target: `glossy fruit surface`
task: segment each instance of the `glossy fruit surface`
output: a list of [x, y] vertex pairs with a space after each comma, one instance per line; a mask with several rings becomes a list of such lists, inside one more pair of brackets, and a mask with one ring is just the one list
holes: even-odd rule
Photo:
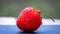
[[22, 30], [23, 31], [27, 32], [27, 31], [31, 32], [36, 30], [37, 29], [38, 29], [42, 22], [42, 20], [41, 15], [37, 9], [30, 7], [26, 7], [28, 8], [23, 9], [21, 12], [18, 16], [16, 24], [17, 24], [18, 28]]

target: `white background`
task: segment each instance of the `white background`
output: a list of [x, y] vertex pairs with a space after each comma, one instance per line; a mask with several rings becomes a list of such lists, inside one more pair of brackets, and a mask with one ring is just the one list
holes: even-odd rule
[[[14, 17], [0, 17], [0, 25], [16, 25], [16, 18]], [[42, 19], [42, 25], [60, 25], [60, 19], [53, 19], [56, 21], [54, 22], [50, 19]]]

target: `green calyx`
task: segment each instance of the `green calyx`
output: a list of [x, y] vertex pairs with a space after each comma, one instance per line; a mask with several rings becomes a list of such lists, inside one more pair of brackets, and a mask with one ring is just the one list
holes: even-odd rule
[[34, 7], [35, 11], [38, 11], [36, 12], [40, 13], [40, 15], [45, 16], [49, 18], [54, 22], [55, 22], [55, 21], [52, 16], [51, 16], [47, 14], [41, 13], [39, 9], [35, 8]]

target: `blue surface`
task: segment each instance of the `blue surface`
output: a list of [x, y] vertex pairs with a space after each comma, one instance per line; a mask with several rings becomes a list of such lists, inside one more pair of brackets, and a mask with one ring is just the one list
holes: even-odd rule
[[12, 25], [14, 26], [9, 25], [11, 26], [4, 25], [0, 25], [0, 34], [60, 34], [60, 25], [43, 25], [39, 28], [37, 28], [39, 29], [34, 32], [29, 33], [25, 32], [23, 32], [16, 27], [18, 26]]

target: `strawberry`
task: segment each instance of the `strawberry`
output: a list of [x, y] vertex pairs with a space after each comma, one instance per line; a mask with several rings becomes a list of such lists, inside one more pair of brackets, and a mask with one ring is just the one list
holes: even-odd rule
[[[38, 29], [42, 23], [42, 21], [41, 14], [38, 9], [30, 7], [26, 7], [28, 8], [23, 9], [19, 15], [18, 16], [16, 23], [17, 27], [23, 31], [28, 32], [32, 32]], [[44, 15], [45, 15], [45, 14], [44, 13]]]

